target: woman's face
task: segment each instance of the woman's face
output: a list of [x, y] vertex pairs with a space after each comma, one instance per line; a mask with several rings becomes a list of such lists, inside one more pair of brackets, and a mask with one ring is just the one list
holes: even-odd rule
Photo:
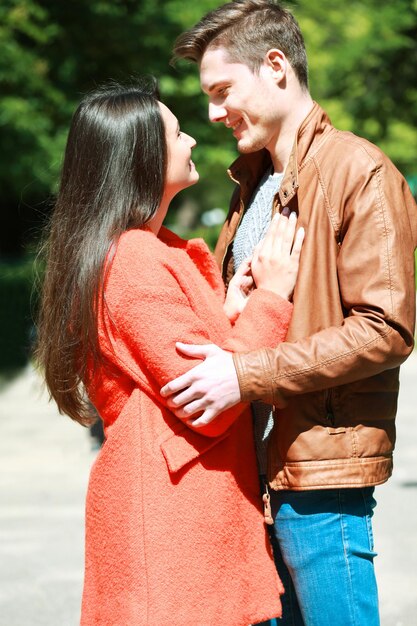
[[161, 101], [159, 104], [165, 127], [167, 147], [167, 157], [168, 161], [164, 195], [170, 198], [174, 197], [178, 192], [196, 183], [199, 179], [199, 175], [191, 158], [191, 152], [196, 143], [194, 139], [180, 130], [178, 120], [174, 115]]

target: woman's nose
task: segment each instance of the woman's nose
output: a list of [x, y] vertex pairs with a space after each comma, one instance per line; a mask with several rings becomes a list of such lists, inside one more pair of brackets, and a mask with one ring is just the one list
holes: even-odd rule
[[187, 138], [191, 148], [194, 148], [197, 144], [196, 140], [191, 136], [187, 134]]

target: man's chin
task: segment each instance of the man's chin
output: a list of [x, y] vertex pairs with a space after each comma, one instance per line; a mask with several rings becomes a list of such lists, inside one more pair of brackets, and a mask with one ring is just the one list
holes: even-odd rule
[[250, 145], [242, 145], [238, 144], [237, 147], [238, 150], [240, 154], [248, 154], [255, 151]]
[[259, 151], [260, 150], [264, 147], [262, 144], [249, 143], [241, 141], [240, 140], [237, 144], [237, 148], [240, 154], [248, 154]]

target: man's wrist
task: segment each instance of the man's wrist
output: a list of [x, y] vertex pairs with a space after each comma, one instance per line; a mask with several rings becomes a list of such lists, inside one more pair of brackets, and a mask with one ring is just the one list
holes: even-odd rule
[[283, 407], [286, 403], [274, 387], [272, 373], [267, 349], [263, 348], [252, 352], [238, 353], [233, 353], [233, 360], [237, 375], [241, 396], [241, 402], [250, 402], [258, 400], [271, 404]]

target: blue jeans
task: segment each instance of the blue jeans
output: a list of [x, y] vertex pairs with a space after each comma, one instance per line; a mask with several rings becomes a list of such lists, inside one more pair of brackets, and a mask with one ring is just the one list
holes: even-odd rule
[[276, 565], [286, 591], [283, 597], [283, 618], [262, 623], [276, 626], [379, 626], [378, 596], [373, 561], [376, 554], [374, 550], [371, 519], [376, 502], [373, 497], [374, 488], [336, 489], [298, 492], [290, 491], [270, 491], [272, 511], [275, 522], [270, 531]]

